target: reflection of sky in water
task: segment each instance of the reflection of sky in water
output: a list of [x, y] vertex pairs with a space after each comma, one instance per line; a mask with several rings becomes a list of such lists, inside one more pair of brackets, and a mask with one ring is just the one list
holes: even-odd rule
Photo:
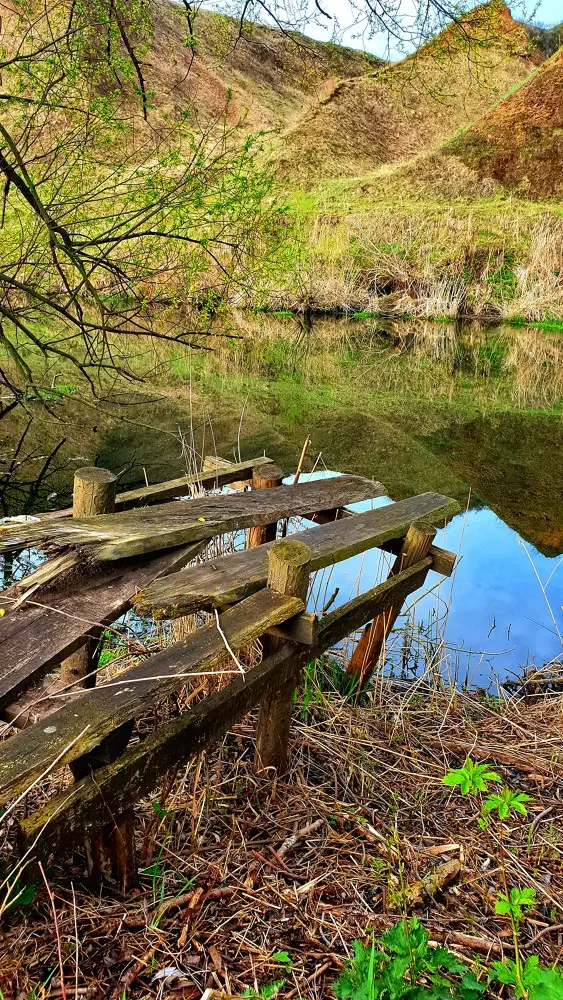
[[[436, 543], [462, 555], [452, 580], [441, 578], [431, 572], [417, 602], [414, 616], [429, 635], [438, 636], [441, 630], [436, 619], [443, 619], [448, 603], [450, 607], [445, 623], [446, 666], [461, 682], [468, 678], [470, 684], [487, 684], [494, 673], [503, 678], [528, 663], [540, 666], [563, 653], [563, 643], [556, 629], [563, 635], [563, 556], [548, 558], [520, 539], [518, 535], [490, 510], [485, 508], [463, 512], [437, 533]], [[339, 592], [334, 607], [376, 584], [385, 576], [390, 558], [375, 548], [318, 574], [314, 588], [317, 607], [322, 607], [338, 586]], [[357, 511], [391, 502], [382, 499], [350, 505]], [[396, 637], [392, 660], [397, 660], [400, 642]], [[542, 592], [542, 583], [546, 590], [547, 601]], [[335, 473], [317, 473], [315, 477]], [[431, 593], [420, 596], [437, 585]]]

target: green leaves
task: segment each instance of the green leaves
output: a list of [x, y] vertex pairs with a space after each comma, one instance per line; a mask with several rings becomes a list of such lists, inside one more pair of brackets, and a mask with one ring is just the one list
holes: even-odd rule
[[483, 810], [485, 817], [494, 811], [498, 811], [498, 815], [501, 820], [508, 818], [512, 810], [524, 816], [528, 815], [525, 803], [531, 801], [531, 796], [517, 790], [511, 790], [508, 786], [504, 786], [500, 794], [493, 793], [487, 797], [483, 804]]
[[535, 891], [531, 888], [518, 888], [514, 887], [510, 889], [509, 895], [501, 893], [495, 905], [495, 912], [500, 915], [508, 915], [516, 921], [520, 921], [524, 915], [524, 908], [534, 907], [536, 903]]
[[502, 962], [492, 962], [491, 967], [491, 981], [512, 986], [518, 999], [528, 996], [528, 1000], [563, 1000], [563, 976], [557, 969], [540, 967], [538, 956], [530, 956], [526, 961], [519, 977], [517, 964], [509, 958]]
[[[399, 922], [376, 942], [366, 945], [359, 941], [354, 941], [354, 955], [347, 963], [333, 989], [334, 995], [341, 1000], [484, 1000], [489, 994], [489, 983], [498, 983], [511, 987], [517, 1000], [563, 1000], [563, 974], [556, 969], [541, 967], [537, 956], [530, 956], [524, 964], [509, 959], [494, 962], [480, 979], [447, 949], [430, 947], [428, 933], [417, 919]], [[501, 897], [497, 906], [497, 913], [522, 913], [522, 908], [535, 905], [534, 890], [513, 888], [508, 896]]]
[[291, 958], [288, 952], [284, 950], [280, 950], [282, 951], [277, 951], [272, 955], [272, 959], [288, 967], [291, 967], [293, 963]]
[[348, 963], [334, 987], [335, 996], [341, 1000], [479, 1000], [486, 993], [486, 983], [480, 982], [457, 957], [446, 949], [430, 947], [428, 933], [418, 919], [414, 918], [410, 921], [402, 920], [381, 937], [377, 947], [374, 940], [368, 947], [359, 942], [354, 942], [354, 956]]
[[484, 764], [478, 764], [469, 757], [467, 757], [463, 767], [449, 771], [442, 779], [443, 784], [450, 787], [460, 786], [460, 790], [463, 795], [475, 794], [488, 791], [487, 782], [500, 782], [501, 778], [496, 772], [489, 770], [489, 766]]

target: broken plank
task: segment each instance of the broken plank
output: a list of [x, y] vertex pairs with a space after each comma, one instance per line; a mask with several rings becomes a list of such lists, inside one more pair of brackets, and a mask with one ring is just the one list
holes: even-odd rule
[[[238, 482], [251, 479], [253, 470], [270, 463], [272, 459], [262, 456], [235, 464], [219, 459], [209, 464], [205, 463], [201, 473], [186, 475], [169, 481], [129, 490], [118, 494], [115, 501], [115, 511], [123, 510], [161, 502], [189, 494], [192, 487], [201, 488], [208, 490], [218, 488]], [[51, 521], [72, 516], [72, 507], [58, 511], [48, 512], [35, 515], [42, 521]]]
[[102, 561], [130, 557], [181, 545], [201, 539], [293, 516], [303, 516], [323, 509], [374, 498], [386, 492], [382, 486], [361, 477], [344, 475], [300, 484], [296, 486], [282, 486], [275, 490], [258, 490], [240, 494], [226, 494], [141, 508], [88, 518], [63, 518], [47, 522], [18, 524], [0, 527], [0, 553], [28, 547], [49, 548], [84, 547], [93, 558]]
[[297, 679], [304, 664], [347, 636], [350, 626], [358, 627], [397, 602], [402, 595], [417, 587], [417, 577], [427, 571], [428, 558], [417, 567], [413, 567], [339, 609], [321, 621], [318, 643], [313, 650], [288, 643], [276, 652], [217, 693], [206, 698], [194, 707], [161, 726], [149, 737], [126, 750], [123, 756], [96, 771], [95, 778], [84, 778], [73, 787], [51, 798], [43, 807], [21, 822], [20, 845], [23, 853], [29, 849], [31, 860], [64, 857], [83, 844], [85, 836], [151, 792], [166, 772], [183, 765], [193, 756], [224, 736], [227, 731], [262, 700], [267, 693]]
[[94, 569], [90, 573], [81, 577], [75, 576], [70, 580], [46, 591], [37, 602], [32, 598], [14, 611], [10, 610], [14, 601], [6, 594], [0, 594], [0, 608], [6, 613], [0, 619], [0, 709], [4, 709], [24, 691], [83, 644], [84, 640], [90, 637], [97, 639], [105, 627], [115, 621], [131, 607], [132, 598], [138, 590], [165, 573], [178, 569], [196, 556], [203, 543], [197, 543], [179, 551], [169, 552], [152, 559], [139, 559], [125, 565]]
[[[238, 673], [237, 666], [229, 657], [223, 638], [214, 621], [198, 629], [183, 640], [126, 670], [111, 682], [86, 691], [39, 723], [18, 733], [0, 745], [0, 803], [4, 803], [29, 787], [32, 782], [51, 767], [68, 763], [99, 746], [110, 733], [168, 695], [181, 689], [189, 679], [211, 672], [227, 657], [228, 663], [225, 672]], [[297, 598], [280, 595], [265, 588], [221, 616], [221, 628], [233, 650], [241, 648], [260, 636], [271, 626], [278, 625], [304, 610], [304, 602]]]
[[[138, 611], [158, 617], [175, 617], [190, 613], [201, 607], [217, 607], [238, 601], [264, 586], [267, 578], [269, 543], [256, 548], [238, 552], [189, 568], [160, 581], [156, 581], [135, 597], [134, 604]], [[317, 570], [363, 552], [370, 548], [383, 545], [394, 539], [402, 539], [413, 522], [422, 519], [438, 522], [457, 512], [460, 508], [456, 501], [436, 493], [427, 493], [422, 495], [302, 531], [293, 536], [306, 543], [312, 550], [312, 571]], [[278, 494], [281, 488], [275, 491], [264, 491]]]

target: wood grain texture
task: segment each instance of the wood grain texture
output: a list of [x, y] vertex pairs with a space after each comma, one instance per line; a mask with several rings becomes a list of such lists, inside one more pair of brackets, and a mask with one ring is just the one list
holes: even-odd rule
[[98, 568], [38, 595], [36, 604], [33, 598], [13, 612], [10, 609], [13, 602], [0, 593], [0, 608], [6, 612], [0, 619], [0, 710], [12, 702], [31, 685], [78, 648], [87, 638], [98, 639], [103, 629], [127, 611], [136, 592], [161, 575], [184, 565], [199, 552], [201, 542], [187, 548], [117, 566]]
[[[134, 597], [134, 605], [139, 612], [161, 618], [182, 616], [202, 607], [217, 607], [240, 600], [264, 586], [267, 578], [269, 544], [205, 562], [156, 582]], [[413, 522], [423, 518], [437, 522], [459, 511], [457, 502], [439, 494], [427, 493], [397, 503], [311, 528], [293, 535], [311, 548], [311, 569], [314, 571], [404, 536]]]
[[[73, 486], [73, 517], [88, 517], [113, 512], [115, 508], [117, 477], [107, 469], [92, 467], [87, 467], [75, 471]], [[89, 636], [83, 645], [68, 656], [61, 662], [60, 678], [63, 685], [72, 684], [81, 680], [83, 687], [95, 687], [97, 662], [96, 651], [97, 641]]]
[[112, 512], [115, 508], [117, 476], [106, 469], [95, 467], [87, 467], [76, 470], [74, 476], [72, 517], [89, 517], [99, 514]]
[[21, 851], [32, 847], [32, 856], [44, 859], [66, 857], [83, 842], [84, 836], [151, 792], [164, 773], [183, 765], [194, 755], [225, 735], [228, 730], [263, 699], [267, 693], [296, 682], [302, 668], [311, 657], [320, 655], [355, 629], [416, 589], [430, 562], [429, 558], [338, 609], [321, 620], [318, 643], [314, 651], [288, 644], [241, 677], [235, 678], [229, 685], [161, 727], [145, 740], [128, 749], [122, 757], [97, 771], [94, 780], [86, 778], [72, 788], [54, 797], [21, 824]]
[[[452, 552], [432, 544], [430, 552], [433, 558], [433, 562], [432, 569], [436, 572], [447, 577], [451, 576], [455, 567], [457, 558], [456, 554]], [[311, 520], [319, 524], [325, 524], [342, 518], [355, 516], [355, 512], [347, 508], [338, 508], [331, 511], [323, 511], [311, 516]], [[380, 546], [383, 550], [396, 554], [400, 551], [401, 543], [401, 539], [392, 539], [387, 542], [383, 542]]]
[[357, 476], [341, 476], [292, 486], [283, 486], [273, 490], [257, 490], [239, 494], [225, 494], [102, 515], [92, 518], [74, 518], [0, 527], [0, 553], [29, 547], [50, 548], [82, 547], [95, 559], [102, 561], [130, 557], [185, 544], [201, 539], [293, 516], [302, 516], [320, 510], [380, 496], [385, 492], [382, 485]]
[[[114, 681], [84, 692], [40, 723], [18, 733], [0, 745], [0, 802], [4, 803], [26, 789], [31, 783], [59, 758], [57, 766], [74, 760], [101, 745], [103, 763], [103, 740], [117, 728], [169, 694], [182, 688], [190, 677], [214, 670], [227, 657], [227, 670], [236, 672], [236, 667], [227, 654], [224, 641], [215, 624], [211, 622], [191, 634], [184, 640], [150, 657], [120, 674]], [[265, 588], [221, 616], [221, 627], [233, 649], [241, 648], [263, 634], [269, 626], [280, 624], [304, 610], [304, 602], [297, 598], [279, 595]]]

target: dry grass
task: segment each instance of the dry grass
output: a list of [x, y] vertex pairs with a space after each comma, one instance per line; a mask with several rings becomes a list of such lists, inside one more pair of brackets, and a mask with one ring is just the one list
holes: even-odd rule
[[[393, 195], [393, 174], [378, 177], [368, 178], [355, 189], [334, 190], [330, 212], [330, 188], [319, 191], [307, 207], [313, 217], [307, 232], [307, 252], [299, 270], [288, 278], [289, 288], [270, 293], [271, 306], [301, 309], [308, 305], [321, 310], [369, 311], [420, 317], [465, 316], [485, 318], [524, 317], [533, 320], [563, 318], [563, 220], [556, 207], [528, 206], [494, 197], [472, 200], [458, 200], [416, 198], [415, 190], [403, 200]], [[371, 200], [362, 208], [362, 194]]]
[[[323, 683], [315, 688], [307, 709], [297, 706], [292, 733], [293, 752], [290, 776], [277, 782], [257, 777], [252, 770], [254, 724], [251, 718], [237, 726], [220, 747], [190, 763], [183, 773], [164, 782], [160, 793], [137, 809], [139, 847], [144, 868], [140, 889], [125, 899], [111, 893], [97, 899], [84, 888], [80, 865], [49, 874], [61, 940], [66, 997], [173, 997], [196, 1000], [208, 986], [234, 995], [286, 976], [280, 997], [327, 997], [355, 938], [388, 927], [407, 912], [418, 912], [433, 937], [471, 961], [512, 954], [508, 924], [494, 913], [494, 899], [505, 884], [534, 886], [539, 904], [522, 931], [524, 953], [540, 953], [546, 962], [559, 960], [562, 931], [549, 928], [562, 923], [563, 869], [561, 865], [559, 775], [563, 754], [560, 699], [513, 701], [508, 706], [438, 689], [394, 696], [386, 688], [361, 707], [350, 704]], [[42, 891], [29, 909], [8, 916], [0, 981], [5, 996], [63, 997], [52, 914], [47, 894]], [[493, 824], [485, 837], [478, 827], [476, 806], [440, 784], [443, 773], [467, 754], [495, 763], [507, 782], [531, 793], [533, 824], [524, 820], [507, 823], [501, 834]], [[410, 903], [413, 888], [443, 862], [459, 859], [462, 873], [445, 892]], [[181, 981], [153, 980], [157, 971], [174, 966], [181, 972]], [[272, 957], [277, 950], [288, 951], [293, 964], [288, 971]]]

